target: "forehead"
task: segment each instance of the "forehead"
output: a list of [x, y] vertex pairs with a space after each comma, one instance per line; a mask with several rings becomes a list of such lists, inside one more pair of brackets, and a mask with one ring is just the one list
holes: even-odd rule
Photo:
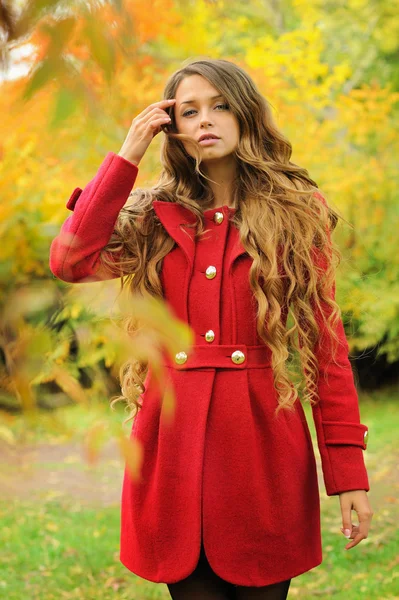
[[185, 78], [180, 82], [176, 90], [175, 96], [177, 101], [181, 102], [185, 100], [201, 99], [206, 98], [220, 94], [220, 91], [215, 88], [207, 79], [199, 75], [193, 75]]

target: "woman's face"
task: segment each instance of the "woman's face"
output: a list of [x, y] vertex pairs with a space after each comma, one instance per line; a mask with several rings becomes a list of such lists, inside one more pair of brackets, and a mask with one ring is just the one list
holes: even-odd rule
[[[203, 162], [216, 161], [230, 155], [237, 147], [239, 140], [239, 125], [237, 120], [230, 110], [224, 98], [219, 96], [219, 91], [212, 86], [205, 78], [199, 75], [190, 75], [181, 81], [177, 88], [175, 96], [176, 102], [174, 107], [176, 124], [178, 133], [183, 133], [198, 141], [199, 137], [206, 133], [211, 133], [220, 138], [210, 146], [201, 145]], [[189, 146], [182, 142], [188, 154], [193, 155]]]

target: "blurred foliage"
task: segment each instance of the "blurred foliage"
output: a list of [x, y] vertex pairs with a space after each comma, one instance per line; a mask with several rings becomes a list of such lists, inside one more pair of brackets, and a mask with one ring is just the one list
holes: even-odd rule
[[[150, 6], [146, 0], [1, 2], [2, 30], [1, 64], [7, 68], [11, 53], [29, 46], [29, 73], [19, 79], [1, 82], [0, 109], [4, 118], [0, 143], [2, 198], [0, 209], [1, 254], [0, 259], [0, 404], [33, 409], [39, 397], [61, 391], [74, 402], [87, 402], [92, 397], [108, 397], [113, 387], [122, 355], [142, 349], [154, 357], [161, 342], [172, 350], [190, 342], [188, 332], [153, 305], [146, 316], [150, 336], [136, 344], [120, 339], [108, 318], [117, 290], [117, 282], [68, 285], [53, 278], [48, 266], [49, 245], [68, 215], [65, 205], [74, 187], [83, 187], [95, 174], [107, 151], [119, 151], [134, 116], [162, 97], [165, 79], [188, 58], [220, 57], [237, 63], [249, 72], [273, 108], [278, 125], [293, 144], [293, 162], [305, 166], [331, 202], [354, 227], [339, 227], [334, 236], [344, 255], [337, 282], [337, 298], [346, 319], [351, 320], [350, 351], [363, 352], [375, 347], [392, 362], [399, 360], [399, 293], [398, 230], [399, 220], [398, 185], [399, 13], [392, 2], [353, 0], [328, 3], [317, 0], [249, 1], [155, 0]], [[151, 185], [159, 172], [159, 135], [142, 161], [136, 187]], [[160, 317], [168, 327], [158, 328]]]

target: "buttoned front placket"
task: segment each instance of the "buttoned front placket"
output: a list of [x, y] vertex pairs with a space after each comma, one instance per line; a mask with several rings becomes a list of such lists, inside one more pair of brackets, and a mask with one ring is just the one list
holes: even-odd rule
[[195, 344], [220, 344], [221, 335], [220, 330], [221, 321], [220, 317], [222, 281], [224, 256], [229, 227], [229, 209], [226, 205], [220, 208], [204, 211], [206, 232], [197, 242], [194, 263], [194, 268], [189, 289], [189, 323], [195, 333]]

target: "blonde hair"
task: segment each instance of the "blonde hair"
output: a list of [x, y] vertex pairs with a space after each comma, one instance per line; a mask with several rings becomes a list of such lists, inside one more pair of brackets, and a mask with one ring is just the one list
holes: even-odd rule
[[[322, 317], [328, 343], [340, 341], [334, 328], [341, 315], [339, 306], [335, 301], [335, 269], [341, 259], [340, 251], [332, 244], [330, 234], [341, 216], [331, 208], [306, 170], [290, 161], [292, 146], [277, 128], [269, 105], [247, 73], [237, 65], [223, 59], [204, 59], [189, 62], [170, 76], [164, 89], [164, 99], [174, 98], [179, 84], [184, 78], [193, 75], [203, 75], [225, 98], [229, 108], [237, 118], [240, 130], [239, 142], [235, 154], [238, 165], [232, 201], [237, 208], [233, 220], [245, 249], [253, 260], [249, 274], [249, 282], [257, 303], [257, 333], [271, 349], [274, 386], [278, 397], [277, 412], [283, 408], [291, 411], [298, 396], [299, 385], [303, 385], [304, 400], [313, 404], [317, 402], [318, 363], [315, 353], [315, 344], [320, 341], [321, 332], [316, 319], [316, 311]], [[172, 249], [175, 243], [162, 226], [151, 203], [155, 199], [180, 204], [194, 213], [197, 239], [205, 232], [203, 211], [214, 206], [214, 197], [206, 175], [200, 171], [200, 146], [188, 136], [177, 133], [173, 108], [169, 108], [171, 123], [163, 127], [165, 132], [161, 150], [162, 171], [155, 186], [150, 189], [134, 189], [131, 195], [135, 200], [121, 210], [111, 238], [101, 255], [101, 261], [109, 269], [122, 269], [128, 276], [121, 286], [128, 285], [131, 293], [162, 298], [162, 288], [159, 276], [162, 260]], [[121, 393], [112, 403], [125, 399], [131, 410], [128, 420], [134, 418], [141, 406], [137, 397], [145, 391], [144, 380], [148, 365], [145, 361], [130, 359], [120, 367]], [[294, 387], [287, 363], [293, 348], [298, 351], [303, 380]], [[292, 316], [293, 326], [288, 331], [282, 321], [283, 311]], [[124, 325], [131, 334], [135, 329], [135, 318], [126, 317]], [[185, 151], [183, 141], [193, 144], [194, 158]], [[122, 250], [123, 259], [119, 261], [114, 258]], [[336, 346], [331, 350], [334, 361]]]

